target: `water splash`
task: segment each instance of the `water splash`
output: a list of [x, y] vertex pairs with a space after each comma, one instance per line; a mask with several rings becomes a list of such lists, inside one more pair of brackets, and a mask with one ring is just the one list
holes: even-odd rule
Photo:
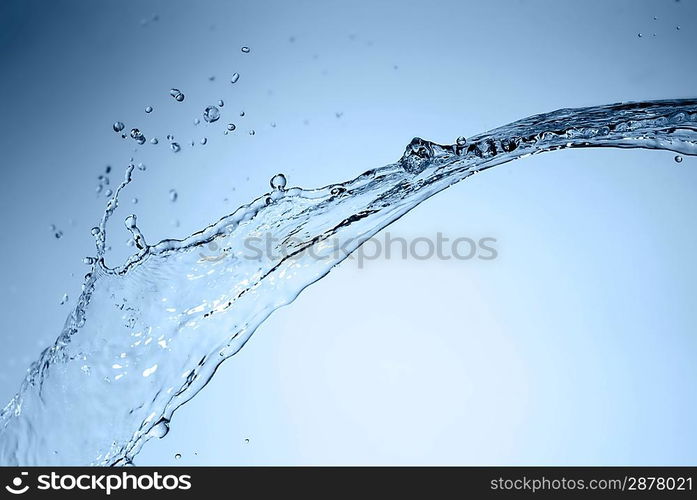
[[[89, 260], [90, 272], [86, 275], [82, 292], [58, 339], [31, 367], [19, 391], [0, 414], [0, 464], [68, 464], [127, 465], [150, 438], [166, 436], [174, 412], [205, 386], [221, 362], [239, 351], [262, 322], [278, 307], [292, 302], [302, 290], [318, 280], [374, 234], [434, 194], [478, 172], [529, 155], [568, 148], [597, 147], [662, 149], [685, 155], [697, 155], [697, 99], [616, 104], [578, 109], [565, 109], [530, 117], [451, 145], [439, 145], [416, 137], [396, 163], [368, 171], [352, 180], [316, 189], [286, 188], [283, 178], [274, 177], [272, 191], [183, 240], [166, 240], [148, 246], [131, 215], [125, 222], [138, 249], [123, 265], [110, 269], [104, 261], [107, 223], [118, 206], [118, 195], [132, 179], [133, 165], [109, 201], [96, 235], [97, 257]], [[262, 253], [255, 259], [242, 258], [245, 242], [270, 232], [283, 252]], [[338, 237], [347, 243], [338, 255], [328, 239]], [[215, 259], [206, 253], [206, 249], [217, 248]]]

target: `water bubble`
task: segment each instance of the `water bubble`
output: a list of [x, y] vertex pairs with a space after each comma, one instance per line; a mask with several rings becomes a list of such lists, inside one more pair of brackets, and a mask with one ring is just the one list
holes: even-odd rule
[[244, 441], [245, 444], [249, 444], [250, 443], [250, 439], [249, 438], [245, 438]]
[[467, 144], [467, 139], [463, 136], [459, 136], [456, 141], [456, 144], [461, 147]]
[[111, 189], [107, 189], [104, 194], [105, 194], [106, 197], [111, 197], [113, 193]]
[[96, 236], [95, 237], [101, 234], [101, 231], [99, 227], [93, 227], [91, 230], [91, 231], [92, 236]]
[[276, 122], [271, 122], [270, 125], [272, 128], [276, 128]]
[[209, 81], [214, 81], [216, 77], [214, 76], [216, 75], [212, 75], [208, 77]]
[[237, 72], [233, 74], [230, 81], [234, 84], [235, 83], [239, 80], [240, 76]]
[[336, 118], [341, 118], [343, 116], [343, 112], [336, 112], [335, 114]]
[[193, 121], [194, 125], [196, 125], [200, 124], [200, 119], [195, 117]]
[[270, 181], [270, 186], [275, 190], [283, 190], [287, 184], [287, 180], [284, 174], [280, 173], [272, 177]]
[[174, 88], [171, 88], [169, 92], [172, 97], [178, 102], [182, 102], [185, 98], [184, 94], [178, 89]]
[[146, 142], [146, 138], [142, 135], [136, 139], [137, 144], [141, 145], [145, 143]]
[[166, 419], [162, 419], [156, 424], [153, 427], [149, 432], [149, 435], [153, 437], [162, 438], [168, 434], [169, 430], [169, 423]]
[[674, 157], [674, 161], [677, 163], [681, 163], [683, 161], [683, 157], [681, 155], [677, 155]]
[[145, 164], [141, 162], [139, 164], [138, 162], [137, 168], [141, 171], [145, 171], [147, 168]]
[[193, 147], [195, 145], [195, 141], [193, 139], [190, 141], [190, 145]]
[[135, 128], [133, 128], [132, 130], [131, 128], [130, 134], [131, 138], [136, 139], [142, 136], [142, 134], [139, 129]]
[[122, 131], [123, 130], [125, 126], [123, 122], [117, 121], [112, 126], [114, 131], [117, 132], [117, 133]]
[[132, 203], [133, 204], [137, 204], [139, 200], [137, 199], [139, 198], [135, 197], [134, 198], [133, 197], [131, 201]]
[[255, 135], [255, 131], [254, 129], [250, 129], [249, 131], [249, 135], [251, 136]]
[[207, 144], [207, 139], [208, 138], [204, 137], [200, 140], [200, 144], [203, 145]]
[[98, 260], [93, 257], [84, 257], [82, 260], [83, 264], [88, 265], [93, 265]]
[[216, 106], [212, 106], [212, 105], [205, 108], [203, 115], [204, 121], [211, 123], [217, 121], [220, 117], [220, 112]]
[[218, 106], [221, 107], [225, 106], [224, 105], [224, 102], [221, 98], [218, 102]]
[[235, 124], [231, 123], [228, 123], [227, 128], [228, 131], [234, 131], [236, 128]]
[[239, 116], [242, 117], [246, 116], [245, 115], [245, 112], [244, 111], [240, 111], [240, 112]]
[[246, 46], [243, 46], [241, 49], [242, 52], [245, 53], [250, 53], [250, 48]]
[[171, 141], [174, 140], [174, 136], [170, 134], [167, 135], [167, 140]]
[[127, 216], [124, 222], [127, 229], [131, 230], [132, 229], [136, 229], [137, 225], [137, 219], [136, 215], [132, 214], [128, 216]]
[[676, 26], [676, 30], [678, 31], [682, 28], [679, 26], [680, 25]]
[[145, 113], [151, 113], [153, 111], [153, 107], [151, 106], [146, 106], [145, 111]]
[[121, 136], [123, 139], [127, 138], [127, 134], [126, 133], [122, 133]]
[[180, 453], [176, 453], [178, 454], [175, 454], [175, 459], [179, 460], [180, 458], [181, 460], [182, 455]]
[[176, 142], [172, 142], [170, 145], [171, 150], [176, 153], [177, 153], [181, 150], [181, 146]]
[[69, 301], [69, 297], [67, 293], [64, 293], [60, 301], [60, 305], [63, 305]]
[[637, 37], [638, 36], [640, 38], [642, 38], [643, 34], [642, 36], [642, 33], [638, 33]]
[[169, 198], [171, 202], [176, 202], [178, 198], [178, 194], [176, 190], [174, 189], [170, 189], [169, 194]]
[[159, 143], [158, 139], [153, 137], [150, 141], [152, 145], [153, 144], [155, 145]]
[[108, 165], [105, 168], [105, 173], [109, 174], [111, 171], [111, 167], [112, 166]]

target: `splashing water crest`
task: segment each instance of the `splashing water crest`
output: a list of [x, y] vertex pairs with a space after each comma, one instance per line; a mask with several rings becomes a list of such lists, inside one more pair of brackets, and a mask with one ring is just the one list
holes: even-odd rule
[[[166, 436], [173, 413], [206, 385], [222, 361], [238, 352], [257, 328], [274, 310], [293, 301], [303, 289], [327, 275], [329, 271], [374, 234], [434, 194], [478, 172], [529, 155], [568, 148], [597, 147], [662, 149], [685, 155], [697, 155], [697, 99], [618, 104], [578, 109], [565, 109], [530, 117], [451, 145], [439, 145], [416, 137], [396, 163], [368, 171], [352, 180], [316, 189], [286, 188], [286, 178], [279, 174], [271, 180], [272, 191], [183, 240], [166, 240], [148, 246], [132, 214], [125, 221], [138, 251], [119, 267], [109, 268], [104, 261], [107, 223], [118, 206], [118, 195], [132, 179], [133, 165], [108, 202], [95, 236], [97, 251], [77, 302], [55, 344], [45, 350], [31, 368], [19, 391], [0, 414], [0, 464], [67, 464], [128, 465], [148, 439]], [[276, 246], [286, 251], [242, 259], [244, 241], [271, 233]], [[337, 237], [346, 243], [339, 254], [329, 240]], [[220, 250], [214, 258], [209, 255], [211, 247]]]

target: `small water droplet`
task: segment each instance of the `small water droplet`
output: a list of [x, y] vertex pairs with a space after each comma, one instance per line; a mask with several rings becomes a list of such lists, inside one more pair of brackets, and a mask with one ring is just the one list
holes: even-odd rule
[[98, 236], [101, 232], [100, 228], [98, 227], [93, 227], [91, 230], [92, 237], [93, 236]]
[[167, 140], [171, 141], [174, 140], [174, 136], [170, 134], [167, 135]]
[[681, 155], [677, 155], [674, 157], [674, 161], [677, 163], [681, 163], [683, 161], [683, 157]]
[[638, 33], [637, 37], [638, 36], [640, 38], [642, 38], [643, 34], [642, 36], [642, 33]]
[[67, 293], [64, 293], [60, 301], [60, 305], [63, 305], [69, 301], [69, 297]]
[[459, 136], [456, 141], [457, 145], [461, 147], [467, 144], [467, 139], [463, 136]]
[[196, 125], [200, 124], [200, 119], [195, 117], [193, 121], [194, 125]]
[[121, 132], [124, 128], [125, 126], [123, 122], [118, 121], [113, 124], [113, 130], [118, 133], [119, 132]]
[[239, 80], [240, 76], [237, 72], [233, 74], [230, 81], [234, 84], [235, 83]]
[[171, 202], [176, 202], [178, 198], [178, 194], [176, 190], [175, 189], [171, 189], [169, 192], [169, 198]]
[[108, 174], [111, 172], [112, 167], [109, 165], [108, 164], [105, 168], [105, 173]]
[[244, 441], [245, 444], [249, 444], [250, 443], [250, 439], [249, 438], [245, 438]]
[[131, 201], [132, 203], [133, 204], [137, 204], [139, 200], [137, 199], [139, 198], [135, 197], [134, 198], [133, 197]]
[[218, 106], [220, 107], [224, 107], [224, 102], [221, 98], [218, 102]]
[[249, 130], [249, 134], [250, 136], [254, 136], [255, 135], [255, 131], [256, 130], [253, 129]]
[[236, 128], [235, 124], [231, 123], [230, 122], [227, 126], [227, 130], [230, 131], [234, 131]]
[[133, 128], [132, 130], [131, 128], [130, 134], [131, 138], [136, 139], [142, 136], [142, 134], [139, 129], [135, 128]]
[[200, 141], [201, 145], [203, 145], [207, 144], [207, 139], [206, 137], [202, 137]]
[[176, 453], [178, 454], [175, 454], [175, 459], [179, 460], [180, 458], [181, 460], [182, 456], [180, 453]]
[[151, 144], [157, 145], [156, 144], [159, 142], [157, 138], [153, 138], [150, 140]]
[[153, 427], [149, 432], [149, 435], [154, 436], [152, 437], [162, 438], [168, 434], [169, 430], [169, 424], [166, 419], [162, 419], [156, 424]]
[[208, 77], [209, 81], [214, 81], [216, 79], [215, 75], [212, 75]]
[[679, 26], [680, 25], [676, 26], [676, 30], [678, 30], [678, 31], [682, 28]]
[[145, 111], [145, 113], [149, 113], [148, 114], [152, 112], [153, 111], [153, 107], [151, 106], [146, 106]]
[[242, 117], [246, 116], [245, 115], [245, 111], [240, 111], [240, 112], [239, 116]]
[[276, 128], [276, 122], [271, 122], [270, 125], [272, 128]]
[[242, 52], [245, 53], [250, 53], [250, 48], [246, 46], [243, 46], [241, 49]]
[[170, 145], [171, 150], [176, 153], [177, 153], [181, 150], [181, 146], [176, 142], [172, 142]]
[[211, 123], [217, 121], [220, 117], [220, 112], [216, 106], [212, 106], [212, 105], [205, 108], [203, 115], [204, 121]]
[[141, 162], [139, 164], [138, 162], [137, 168], [141, 171], [145, 171], [147, 168], [145, 164]]
[[178, 89], [174, 88], [171, 88], [169, 92], [172, 97], [178, 102], [182, 102], [185, 98], [184, 94]]
[[105, 194], [106, 197], [111, 197], [113, 193], [111, 189], [107, 189], [104, 194]]
[[287, 184], [287, 180], [284, 174], [280, 173], [272, 177], [270, 181], [270, 186], [275, 190], [283, 190]]

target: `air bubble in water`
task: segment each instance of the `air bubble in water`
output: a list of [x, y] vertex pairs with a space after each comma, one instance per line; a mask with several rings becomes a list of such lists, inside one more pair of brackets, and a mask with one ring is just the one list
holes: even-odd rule
[[171, 202], [176, 202], [178, 197], [178, 194], [176, 190], [175, 189], [171, 189], [169, 192], [169, 198]]
[[235, 124], [231, 123], [230, 122], [227, 126], [227, 130], [230, 131], [234, 131], [236, 128]]
[[113, 124], [113, 130], [118, 133], [119, 132], [121, 132], [124, 128], [125, 126], [123, 122], [118, 121]]
[[177, 153], [181, 150], [181, 146], [176, 142], [172, 142], [170, 145], [171, 150], [176, 153]]
[[457, 145], [461, 147], [467, 144], [467, 139], [463, 136], [459, 136], [456, 141]]
[[235, 83], [239, 80], [240, 76], [239, 73], [234, 73], [232, 76], [230, 81], [234, 84]]
[[677, 163], [681, 163], [683, 161], [683, 157], [681, 155], [677, 155], [674, 157], [674, 161]]
[[211, 123], [217, 121], [220, 117], [220, 112], [216, 106], [212, 106], [212, 105], [205, 108], [203, 115], [205, 121]]
[[147, 113], [151, 113], [153, 111], [153, 107], [151, 106], [146, 106], [145, 111]]
[[185, 98], [184, 94], [178, 89], [174, 88], [171, 88], [169, 92], [172, 97], [178, 102], [182, 102]]
[[221, 107], [225, 106], [224, 105], [224, 102], [221, 98], [218, 102], [218, 106]]
[[246, 46], [243, 46], [241, 49], [242, 52], [244, 53], [248, 53], [250, 52], [250, 48]]
[[287, 184], [287, 180], [284, 174], [280, 173], [272, 177], [270, 181], [270, 186], [275, 190], [283, 190]]
[[638, 33], [638, 37], [641, 38], [642, 38], [643, 34], [642, 36], [642, 33]]

